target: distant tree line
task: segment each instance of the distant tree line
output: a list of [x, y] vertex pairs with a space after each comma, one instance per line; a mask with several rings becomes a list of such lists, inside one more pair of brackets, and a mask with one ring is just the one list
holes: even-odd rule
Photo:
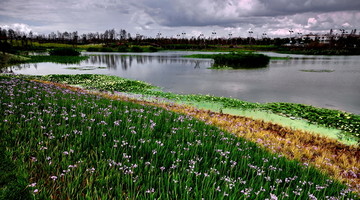
[[[111, 47], [125, 45], [147, 45], [164, 48], [165, 49], [200, 49], [207, 48], [212, 45], [224, 45], [232, 47], [237, 47], [241, 45], [263, 45], [265, 49], [259, 49], [262, 50], [270, 50], [293, 43], [292, 48], [299, 48], [305, 46], [313, 48], [324, 48], [330, 46], [333, 48], [360, 48], [360, 35], [356, 35], [356, 30], [352, 30], [350, 34], [344, 31], [336, 40], [333, 38], [329, 44], [323, 44], [317, 40], [312, 40], [309, 38], [300, 37], [284, 38], [271, 38], [267, 37], [257, 38], [251, 37], [243, 38], [239, 37], [223, 38], [208, 38], [204, 37], [180, 38], [166, 38], [162, 37], [152, 38], [147, 37], [138, 34], [134, 37], [124, 29], [117, 31], [114, 29], [105, 30], [103, 33], [95, 32], [80, 34], [76, 31], [72, 32], [67, 31], [63, 32], [58, 31], [47, 34], [35, 34], [32, 32], [26, 33], [9, 29], [0, 28], [0, 41], [1, 51], [4, 51], [10, 48], [16, 40], [16, 46], [20, 47], [23, 49], [33, 49], [33, 42], [44, 43], [56, 43], [76, 45], [87, 44], [101, 44]], [[330, 29], [330, 36], [333, 35]]]

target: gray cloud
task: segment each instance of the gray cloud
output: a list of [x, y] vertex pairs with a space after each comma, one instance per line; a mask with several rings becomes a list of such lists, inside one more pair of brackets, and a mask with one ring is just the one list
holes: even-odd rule
[[264, 10], [261, 12], [266, 15], [288, 15], [301, 13], [312, 12], [323, 12], [346, 11], [360, 11], [360, 1], [354, 0], [296, 0], [259, 0], [264, 7]]
[[82, 0], [78, 1], [68, 0], [0, 0], [0, 25], [9, 26], [14, 23], [23, 24], [37, 32], [66, 31], [73, 31], [77, 30], [81, 32], [98, 31], [103, 31], [110, 28], [125, 29], [131, 32], [141, 32], [154, 35], [158, 31], [168, 32], [168, 36], [182, 31], [193, 32], [197, 34], [201, 32], [208, 32], [216, 28], [225, 35], [230, 31], [243, 36], [250, 28], [258, 32], [266, 31], [275, 35], [287, 35], [289, 27], [300, 32], [326, 31], [332, 28], [359, 28], [360, 14], [360, 0], [354, 0], [227, 0], [199, 0], [195, 1], [181, 0], [136, 0], [132, 1], [122, 0]]
[[307, 13], [324, 13], [340, 11], [355, 11], [359, 12], [360, 8], [360, 1], [356, 0], [345, 0], [341, 1], [329, 0], [308, 0], [304, 1], [298, 0], [200, 0], [190, 3], [185, 0], [179, 0], [170, 2], [166, 0], [158, 0], [156, 4], [151, 0], [144, 0], [147, 9], [144, 9], [147, 13], [155, 19], [159, 24], [167, 26], [195, 26], [218, 25], [248, 22], [247, 17], [251, 17], [248, 19], [254, 19], [254, 17], [266, 17], [283, 16]]

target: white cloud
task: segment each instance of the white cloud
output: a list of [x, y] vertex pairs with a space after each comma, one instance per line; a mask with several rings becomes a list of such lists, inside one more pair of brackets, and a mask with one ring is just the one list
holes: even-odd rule
[[[9, 30], [10, 29], [11, 29], [17, 32], [21, 32], [24, 33], [29, 34], [32, 30], [29, 25], [25, 24], [15, 23], [16, 24], [4, 25], [0, 25], [1, 28]], [[36, 34], [35, 32], [34, 34]]]

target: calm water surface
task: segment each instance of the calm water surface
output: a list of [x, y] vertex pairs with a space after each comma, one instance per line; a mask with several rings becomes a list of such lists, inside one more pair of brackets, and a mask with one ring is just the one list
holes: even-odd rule
[[[236, 70], [216, 70], [208, 69], [212, 64], [212, 60], [183, 58], [181, 56], [187, 54], [192, 54], [200, 52], [158, 52], [156, 53], [140, 53], [136, 55], [130, 55], [115, 53], [98, 53], [94, 56], [90, 53], [83, 53], [87, 55], [91, 55], [90, 59], [77, 64], [68, 65], [49, 63], [27, 64], [13, 67], [12, 72], [19, 74], [45, 75], [50, 74], [72, 74], [91, 73], [112, 75], [144, 81], [160, 87], [165, 91], [184, 94], [208, 94], [219, 96], [231, 97], [253, 102], [290, 102], [308, 104], [316, 106], [342, 110], [354, 113], [360, 114], [360, 56], [314, 56], [290, 55], [297, 59], [283, 60], [272, 60], [267, 68], [248, 70], [244, 69]], [[271, 56], [284, 57], [289, 55], [272, 53], [264, 53]], [[312, 70], [317, 72], [309, 72], [303, 70]], [[319, 72], [319, 70], [329, 70], [326, 72]]]

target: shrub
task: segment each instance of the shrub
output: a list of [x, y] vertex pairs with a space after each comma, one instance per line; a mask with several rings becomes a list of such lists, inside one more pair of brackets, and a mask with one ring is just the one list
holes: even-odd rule
[[262, 54], [244, 53], [235, 53], [233, 52], [229, 54], [218, 54], [213, 56], [215, 66], [223, 66], [235, 68], [235, 69], [240, 68], [252, 68], [265, 67], [269, 64], [270, 57], [267, 56]]
[[131, 47], [130, 51], [133, 52], [143, 52], [143, 49], [137, 46], [132, 46], [134, 47]]
[[56, 48], [58, 49], [54, 49], [49, 52], [50, 55], [55, 56], [79, 56], [80, 54], [80, 52], [72, 48]]
[[156, 47], [150, 46], [148, 49], [149, 52], [157, 52], [158, 50]]
[[108, 47], [102, 47], [100, 50], [100, 52], [113, 52], [113, 49]]
[[117, 51], [120, 52], [128, 52], [129, 51], [128, 47], [124, 46], [119, 46]]
[[95, 47], [91, 47], [87, 48], [87, 51], [90, 52], [98, 52], [101, 50], [99, 48]]

